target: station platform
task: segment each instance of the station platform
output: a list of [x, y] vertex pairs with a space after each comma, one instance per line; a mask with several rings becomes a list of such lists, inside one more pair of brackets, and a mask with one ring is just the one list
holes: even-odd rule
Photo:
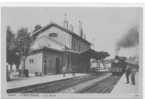
[[119, 94], [117, 95], [123, 94], [134, 95], [138, 95], [139, 93], [139, 73], [137, 72], [135, 76], [136, 80], [135, 82], [136, 84], [135, 85], [131, 84], [131, 80], [130, 83], [128, 83], [127, 85], [126, 80], [125, 74], [123, 75], [122, 76], [116, 85], [113, 89], [111, 93], [112, 94]]
[[81, 73], [75, 73], [75, 75], [72, 75], [72, 73], [68, 74], [65, 74], [65, 77], [63, 74], [53, 75], [47, 75], [43, 76], [35, 77], [22, 78], [19, 80], [8, 81], [7, 85], [7, 89], [10, 89], [19, 88], [32, 85], [45, 83], [50, 82], [61, 80], [67, 79], [75, 77], [84, 76], [88, 75], [87, 74]]

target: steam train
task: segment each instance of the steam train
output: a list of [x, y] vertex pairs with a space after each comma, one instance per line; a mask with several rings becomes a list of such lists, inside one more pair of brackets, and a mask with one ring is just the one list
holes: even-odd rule
[[135, 71], [133, 70], [138, 71], [139, 69], [139, 67], [138, 62], [133, 61], [135, 62], [127, 60], [126, 57], [124, 57], [116, 56], [114, 60], [111, 65], [111, 70], [110, 70], [112, 73], [112, 75], [122, 75], [125, 71], [127, 65], [129, 69], [130, 67], [131, 71]]
[[112, 75], [122, 75], [125, 71], [126, 65], [126, 61], [125, 63], [126, 58], [124, 57], [122, 57], [116, 56], [113, 62], [112, 62], [110, 71], [112, 72]]

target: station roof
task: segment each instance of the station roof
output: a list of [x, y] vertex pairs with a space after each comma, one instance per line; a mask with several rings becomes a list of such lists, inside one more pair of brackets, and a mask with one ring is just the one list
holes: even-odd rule
[[91, 45], [91, 43], [85, 39], [81, 37], [72, 31], [70, 31], [70, 30], [63, 27], [55, 23], [51, 23], [47, 25], [36, 31], [32, 33], [32, 36], [35, 37], [44, 31], [52, 27], [56, 27], [62, 30], [63, 32], [64, 30], [66, 34], [67, 33], [78, 38], [79, 39], [80, 39], [86, 43], [90, 45]]

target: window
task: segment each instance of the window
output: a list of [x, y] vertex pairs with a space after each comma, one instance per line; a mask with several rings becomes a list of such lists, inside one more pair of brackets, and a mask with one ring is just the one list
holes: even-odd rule
[[31, 58], [29, 61], [30, 64], [34, 62], [33, 58], [32, 60]]
[[51, 33], [50, 32], [49, 37], [57, 37], [59, 35], [56, 33]]

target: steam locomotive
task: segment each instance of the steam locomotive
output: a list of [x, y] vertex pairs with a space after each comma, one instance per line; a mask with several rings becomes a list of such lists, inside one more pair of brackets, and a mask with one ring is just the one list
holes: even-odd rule
[[116, 56], [113, 62], [112, 62], [110, 71], [112, 72], [112, 75], [122, 75], [125, 71], [126, 65], [126, 61], [125, 63], [126, 58], [124, 57], [122, 57]]

